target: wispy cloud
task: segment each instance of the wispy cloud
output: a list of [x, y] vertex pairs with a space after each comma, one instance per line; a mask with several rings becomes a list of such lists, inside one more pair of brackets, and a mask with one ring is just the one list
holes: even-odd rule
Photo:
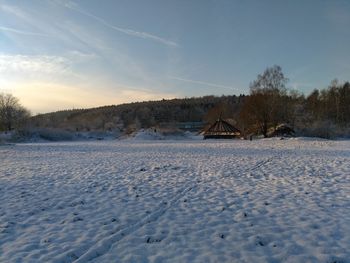
[[67, 8], [89, 17], [99, 22], [105, 26], [109, 28], [117, 31], [131, 36], [140, 38], [147, 39], [161, 43], [168, 46], [175, 47], [179, 47], [178, 43], [146, 32], [141, 32], [126, 28], [119, 27], [111, 24], [102, 18], [94, 15], [86, 11], [79, 7], [76, 3], [72, 2], [67, 2], [63, 4], [66, 8]]
[[[59, 44], [62, 49], [68, 48], [75, 50], [80, 50], [95, 49], [94, 44], [97, 42], [101, 42], [98, 38], [90, 36], [90, 41], [82, 42], [77, 33], [73, 29], [73, 23], [69, 23], [62, 17], [59, 16], [55, 19], [48, 15], [49, 12], [46, 5], [39, 6], [43, 9], [35, 8], [30, 9], [11, 5], [0, 5], [0, 10], [8, 15], [8, 20], [12, 24], [18, 24], [22, 28], [28, 28], [28, 30], [22, 30], [12, 27], [6, 27], [2, 25], [2, 30], [14, 33], [11, 40], [18, 45], [23, 46], [24, 40], [15, 38], [15, 34], [21, 37], [27, 35], [46, 37], [46, 39], [37, 39], [33, 38], [31, 43], [37, 50], [41, 48], [46, 51], [50, 49], [51, 45], [55, 45]], [[26, 46], [22, 48], [26, 49], [32, 49], [31, 45]]]
[[14, 15], [19, 17], [23, 18], [27, 15], [24, 12], [17, 7], [15, 6], [3, 4], [0, 5], [0, 10]]
[[176, 77], [171, 76], [168, 78], [172, 79], [185, 82], [196, 84], [204, 85], [212, 87], [221, 88], [231, 90], [233, 89], [239, 91], [238, 89], [230, 86], [227, 86], [218, 84], [207, 82], [195, 80], [187, 79]]
[[25, 73], [36, 72], [42, 74], [53, 73], [57, 74], [58, 73], [65, 73], [69, 71], [70, 62], [66, 58], [58, 56], [37, 56], [15, 55], [0, 55], [0, 73], [4, 73], [4, 72], [8, 73], [12, 72], [16, 73], [21, 72], [27, 72]]
[[45, 34], [33, 32], [20, 30], [18, 29], [2, 26], [0, 26], [0, 31], [3, 31], [17, 34], [31, 36], [48, 37], [52, 37], [52, 36]]

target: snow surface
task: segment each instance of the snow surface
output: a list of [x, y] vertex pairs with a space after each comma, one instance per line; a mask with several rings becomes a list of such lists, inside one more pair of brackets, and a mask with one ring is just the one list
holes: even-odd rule
[[187, 131], [185, 132], [182, 131], [166, 132], [159, 131], [159, 129], [155, 131], [154, 129], [142, 129], [131, 135], [131, 136], [127, 137], [127, 139], [136, 140], [202, 140], [204, 136], [198, 134]]
[[350, 141], [303, 139], [272, 139], [249, 141], [236, 140], [232, 141], [141, 141], [135, 140], [88, 142], [21, 144], [0, 147], [0, 262], [326, 262], [350, 262]]

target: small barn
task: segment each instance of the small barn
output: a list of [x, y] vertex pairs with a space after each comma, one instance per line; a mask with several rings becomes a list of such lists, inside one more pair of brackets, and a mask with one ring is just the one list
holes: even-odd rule
[[208, 128], [204, 133], [204, 139], [229, 139], [238, 138], [241, 136], [241, 132], [231, 124], [224, 120], [220, 117], [217, 121]]

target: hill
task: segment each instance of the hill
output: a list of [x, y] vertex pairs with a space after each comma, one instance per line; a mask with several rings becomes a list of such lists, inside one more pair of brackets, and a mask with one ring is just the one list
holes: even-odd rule
[[113, 105], [87, 109], [78, 109], [68, 110], [36, 115], [31, 118], [29, 122], [32, 128], [39, 128], [62, 129], [69, 131], [119, 131], [129, 133], [141, 128], [178, 125], [179, 123], [198, 122], [206, 123], [212, 121], [217, 118], [221, 113], [224, 117], [231, 118], [237, 116], [243, 104], [245, 95], [233, 96], [211, 96], [166, 100], [138, 102], [118, 105]]

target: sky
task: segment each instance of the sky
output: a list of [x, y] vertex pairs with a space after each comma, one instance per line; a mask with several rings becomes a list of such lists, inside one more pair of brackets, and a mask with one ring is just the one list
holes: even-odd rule
[[22, 104], [35, 114], [66, 109], [92, 107], [138, 101], [212, 95], [248, 94], [250, 83], [268, 67], [279, 64], [289, 81], [287, 87], [308, 94], [315, 88], [326, 88], [335, 77], [340, 81], [350, 81], [350, 0], [251, 0], [245, 1], [225, 0], [95, 0], [0, 0], [0, 92], [10, 93], [19, 98]]

